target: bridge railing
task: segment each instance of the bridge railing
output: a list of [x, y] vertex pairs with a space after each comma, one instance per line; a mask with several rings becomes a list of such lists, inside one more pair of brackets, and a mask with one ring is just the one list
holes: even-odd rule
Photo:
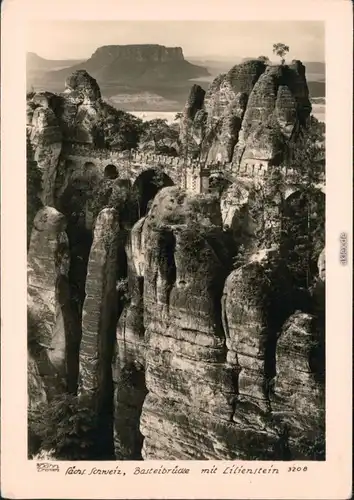
[[[235, 177], [260, 178], [265, 178], [273, 169], [269, 169], [267, 160], [258, 160], [254, 159], [244, 160], [240, 164], [235, 162], [206, 162], [206, 160], [177, 157], [133, 150], [129, 151], [119, 151], [107, 149], [101, 149], [88, 144], [72, 143], [66, 142], [63, 146], [63, 150], [67, 155], [85, 157], [91, 161], [97, 159], [114, 163], [117, 162], [139, 163], [155, 165], [163, 165], [179, 168], [183, 167], [190, 170], [197, 170], [202, 173], [207, 173], [214, 174], [218, 172], [224, 172]], [[281, 167], [281, 173], [289, 178], [295, 177], [296, 173], [293, 169], [285, 167]], [[326, 177], [323, 174], [323, 183]]]

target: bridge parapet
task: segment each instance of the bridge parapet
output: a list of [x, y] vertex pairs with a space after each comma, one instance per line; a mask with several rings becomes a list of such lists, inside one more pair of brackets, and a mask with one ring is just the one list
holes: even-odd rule
[[183, 162], [182, 158], [174, 157], [170, 157], [166, 155], [160, 155], [153, 153], [137, 151], [123, 151], [111, 150], [107, 148], [98, 148], [88, 144], [71, 143], [67, 142], [63, 146], [63, 153], [72, 156], [96, 158], [100, 160], [113, 161], [121, 161], [123, 160], [144, 163], [178, 164]]
[[[187, 182], [183, 179], [188, 176], [204, 178], [214, 174], [227, 175], [232, 182], [238, 178], [244, 178], [256, 182], [264, 183], [274, 171], [272, 167], [269, 168], [267, 160], [246, 159], [242, 160], [241, 164], [234, 162], [208, 162], [198, 159], [175, 157], [136, 150], [128, 151], [119, 151], [107, 149], [101, 149], [88, 144], [70, 143], [66, 142], [63, 146], [63, 154], [69, 157], [79, 157], [82, 164], [85, 160], [94, 162], [96, 161], [100, 164], [100, 168], [104, 168], [108, 163], [119, 165], [119, 168], [125, 170], [127, 175], [131, 173], [134, 179], [143, 169], [162, 167], [171, 178], [176, 182], [183, 185]], [[289, 184], [298, 182], [296, 173], [293, 169], [285, 167], [280, 167], [281, 173]], [[324, 174], [320, 181], [324, 186]]]

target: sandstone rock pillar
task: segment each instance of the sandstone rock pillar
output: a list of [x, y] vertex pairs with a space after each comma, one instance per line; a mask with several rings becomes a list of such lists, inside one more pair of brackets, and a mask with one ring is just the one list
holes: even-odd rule
[[114, 342], [114, 335], [116, 319], [117, 303], [116, 283], [119, 224], [117, 211], [111, 207], [101, 211], [96, 220], [93, 240], [88, 263], [86, 285], [86, 296], [83, 307], [82, 326], [82, 336], [80, 348], [80, 393], [86, 393], [94, 398], [98, 408], [103, 405], [110, 392], [111, 386], [111, 361]]
[[65, 231], [66, 224], [65, 217], [53, 207], [44, 207], [37, 214], [34, 220], [28, 255], [28, 338], [30, 351], [38, 366], [38, 371], [43, 380], [47, 396], [50, 398], [65, 390], [67, 385], [67, 349], [70, 326], [70, 314], [67, 307], [70, 302], [68, 277], [69, 265], [70, 261], [67, 237]]
[[34, 153], [34, 159], [37, 163], [38, 168], [42, 175], [42, 190], [40, 195], [43, 205], [47, 205], [54, 206], [54, 193], [59, 157], [62, 147], [62, 133], [57, 119], [53, 111], [48, 107], [40, 106], [35, 109], [29, 127], [29, 137]]
[[316, 453], [324, 454], [324, 445], [320, 451], [321, 441], [323, 446], [325, 438], [325, 397], [323, 373], [321, 373], [322, 362], [321, 358], [324, 354], [316, 329], [315, 316], [297, 311], [284, 323], [277, 345], [277, 373], [271, 398], [273, 418], [276, 424], [287, 430], [289, 450], [293, 459], [312, 459], [317, 458]]

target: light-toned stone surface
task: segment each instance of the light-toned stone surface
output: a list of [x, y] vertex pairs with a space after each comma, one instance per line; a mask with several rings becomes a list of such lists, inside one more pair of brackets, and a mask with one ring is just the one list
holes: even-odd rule
[[42, 106], [36, 107], [33, 111], [33, 102], [32, 107], [33, 112], [32, 117], [29, 115], [30, 124], [28, 128], [30, 141], [34, 152], [34, 158], [42, 175], [42, 190], [40, 197], [43, 205], [47, 205], [54, 206], [54, 193], [57, 170], [57, 166], [62, 147], [62, 132], [58, 121], [52, 109], [47, 106]]
[[86, 296], [83, 307], [82, 328], [82, 336], [80, 348], [80, 392], [90, 394], [100, 402], [108, 388], [104, 383], [109, 383], [111, 360], [115, 327], [117, 302], [116, 281], [118, 264], [117, 259], [119, 227], [118, 212], [114, 209], [105, 209], [100, 212], [95, 224], [94, 237], [89, 258], [86, 283]]
[[233, 162], [238, 166], [256, 160], [280, 164], [285, 145], [306, 123], [310, 115], [311, 107], [309, 99], [304, 67], [299, 61], [295, 61], [289, 66], [266, 66], [259, 60], [251, 60], [235, 66], [227, 73], [219, 75], [211, 84], [205, 95], [198, 91], [197, 85], [193, 87], [180, 123], [180, 140], [183, 148], [195, 156], [201, 155], [203, 159], [209, 162]]
[[67, 236], [65, 232], [66, 222], [64, 216], [52, 207], [45, 207], [37, 213], [34, 221], [28, 256], [28, 291], [29, 339], [33, 348], [33, 356], [38, 365], [38, 370], [43, 379], [48, 395], [52, 396], [58, 391], [65, 390], [67, 379], [66, 351], [69, 332], [68, 327], [69, 314], [67, 307], [70, 299], [68, 281], [68, 276], [70, 260]]
[[[145, 261], [144, 280], [144, 313], [146, 348], [145, 363], [146, 369], [145, 373], [146, 387], [149, 392], [142, 409], [140, 429], [144, 437], [143, 458], [174, 458], [186, 456], [185, 444], [188, 440], [188, 430], [183, 426], [179, 428], [177, 436], [174, 430], [177, 425], [168, 414], [156, 418], [149, 401], [154, 400], [163, 407], [175, 404], [182, 412], [196, 415], [211, 414], [226, 422], [231, 420], [233, 409], [232, 403], [235, 391], [233, 367], [226, 364], [226, 353], [217, 298], [221, 293], [225, 270], [220, 258], [222, 249], [221, 226], [221, 214], [211, 200], [186, 195], [175, 188], [166, 188], [156, 197], [144, 224]], [[213, 230], [219, 237], [220, 249], [211, 245]], [[193, 218], [200, 214], [200, 226], [193, 226]], [[200, 452], [213, 455], [212, 447]], [[174, 443], [174, 451], [170, 450], [172, 439]]]
[[[274, 391], [272, 395], [272, 412], [275, 420], [281, 421], [282, 425], [288, 425], [290, 430], [290, 439], [293, 444], [294, 454], [296, 455], [296, 448], [297, 439], [307, 437], [312, 440], [323, 432], [325, 409], [325, 396], [323, 374], [319, 372], [321, 358], [324, 354], [319, 352], [321, 340], [315, 327], [315, 317], [307, 313], [295, 312], [284, 325], [277, 343], [277, 373], [274, 384]], [[326, 436], [322, 436], [323, 441]]]

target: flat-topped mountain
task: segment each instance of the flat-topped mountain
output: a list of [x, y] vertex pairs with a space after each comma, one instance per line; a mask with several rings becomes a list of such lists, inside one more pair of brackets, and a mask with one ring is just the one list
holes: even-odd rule
[[132, 44], [128, 45], [109, 45], [100, 47], [94, 52], [89, 61], [97, 61], [100, 65], [104, 61], [108, 63], [112, 62], [118, 59], [121, 60], [135, 60], [141, 62], [156, 62], [161, 63], [173, 61], [184, 61], [183, 51], [181, 47], [168, 47], [156, 44]]
[[184, 81], [209, 74], [206, 68], [192, 64], [184, 59], [182, 47], [167, 47], [160, 45], [147, 45], [112, 45], [99, 47], [87, 61], [62, 70], [49, 72], [46, 76], [47, 80], [63, 82], [65, 78], [75, 70], [83, 69], [87, 71], [103, 85], [111, 83], [120, 84], [130, 84], [134, 83], [149, 85], [164, 82]]

